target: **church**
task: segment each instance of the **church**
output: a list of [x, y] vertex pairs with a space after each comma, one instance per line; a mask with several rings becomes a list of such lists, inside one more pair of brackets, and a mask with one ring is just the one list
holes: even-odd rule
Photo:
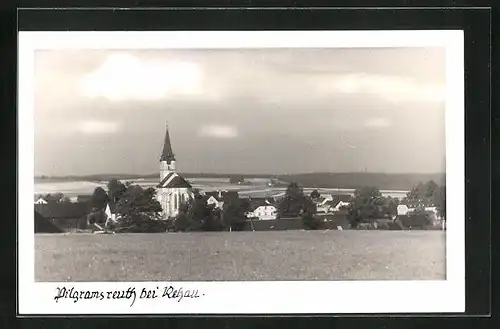
[[175, 166], [176, 160], [173, 153], [169, 133], [168, 125], [167, 123], [163, 150], [160, 159], [160, 182], [157, 186], [157, 199], [160, 203], [162, 207], [162, 219], [168, 219], [178, 215], [181, 204], [193, 196], [192, 187], [183, 177], [177, 174]]

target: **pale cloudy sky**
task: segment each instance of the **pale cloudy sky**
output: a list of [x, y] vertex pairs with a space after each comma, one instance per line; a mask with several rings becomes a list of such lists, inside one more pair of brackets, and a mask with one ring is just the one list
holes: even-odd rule
[[445, 80], [445, 48], [380, 48], [373, 49], [135, 50], [112, 51], [102, 50], [41, 50], [36, 52], [35, 153], [35, 175], [57, 175], [107, 173], [153, 173], [157, 171], [167, 119], [179, 172], [257, 173], [330, 172], [352, 172], [366, 170], [372, 172], [444, 172], [445, 148], [444, 112]]

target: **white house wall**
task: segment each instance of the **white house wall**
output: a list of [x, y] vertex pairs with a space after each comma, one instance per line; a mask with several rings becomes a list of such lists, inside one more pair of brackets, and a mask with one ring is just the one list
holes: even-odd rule
[[260, 206], [253, 211], [249, 213], [248, 213], [247, 217], [256, 217], [260, 219], [258, 220], [272, 220], [276, 219], [277, 215], [277, 211], [276, 207], [272, 206]]

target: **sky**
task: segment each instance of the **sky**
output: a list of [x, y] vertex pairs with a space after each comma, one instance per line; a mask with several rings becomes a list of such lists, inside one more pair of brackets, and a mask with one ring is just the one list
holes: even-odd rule
[[291, 49], [251, 49], [79, 50], [37, 50], [35, 56], [35, 175], [63, 176], [108, 173], [148, 174], [158, 172], [167, 121], [179, 172], [266, 174], [329, 172], [439, 173], [445, 172], [445, 48], [329, 48], [325, 49], [295, 48]]

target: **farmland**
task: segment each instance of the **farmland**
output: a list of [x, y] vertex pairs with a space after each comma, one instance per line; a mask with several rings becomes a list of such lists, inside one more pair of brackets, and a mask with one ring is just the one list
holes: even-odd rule
[[194, 281], [271, 280], [416, 280], [423, 279], [440, 280], [445, 279], [445, 233], [441, 231], [282, 231], [278, 232], [214, 232], [99, 235], [85, 234], [35, 234], [35, 280], [40, 281], [173, 281], [190, 280]]
[[[264, 178], [255, 178], [246, 180], [244, 185], [230, 184], [229, 179], [219, 178], [188, 178], [194, 188], [198, 188], [204, 191], [223, 190], [238, 190], [241, 196], [266, 197], [285, 192], [286, 187], [272, 187], [268, 186], [269, 180]], [[35, 182], [35, 194], [43, 194], [60, 192], [69, 197], [85, 194], [91, 194], [97, 186], [105, 188], [107, 182], [103, 181], [78, 181], [61, 181]], [[154, 178], [139, 178], [127, 180], [145, 187], [154, 187], [158, 183], [158, 179]], [[319, 193], [353, 193], [354, 189], [334, 188], [318, 188]], [[380, 190], [384, 196], [403, 197], [407, 191], [391, 190]], [[314, 189], [310, 188], [304, 188], [304, 193], [309, 193]]]

